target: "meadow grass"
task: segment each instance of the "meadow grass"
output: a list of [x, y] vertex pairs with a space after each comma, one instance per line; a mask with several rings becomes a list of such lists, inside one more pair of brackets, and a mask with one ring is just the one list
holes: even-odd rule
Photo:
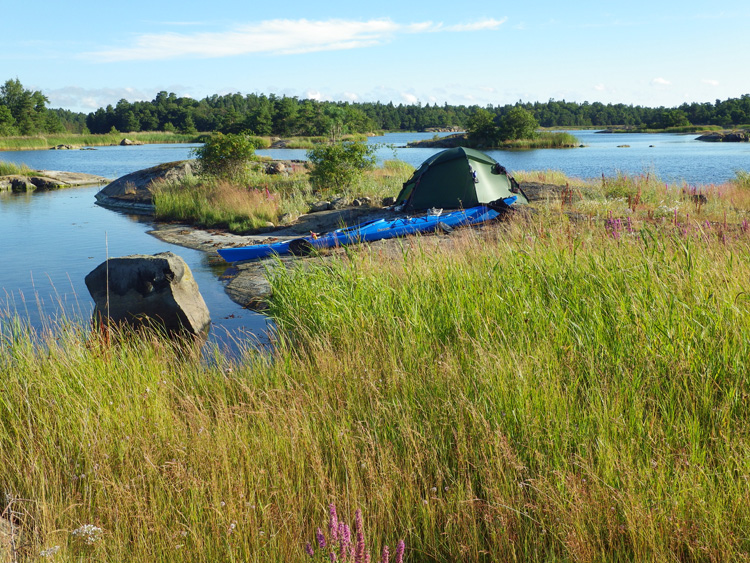
[[[334, 502], [342, 519], [352, 522], [359, 508], [374, 546], [406, 541], [405, 561], [743, 561], [750, 550], [750, 416], [748, 379], [750, 313], [745, 285], [750, 273], [750, 234], [739, 225], [720, 236], [693, 223], [639, 223], [618, 229], [604, 221], [572, 221], [553, 204], [532, 215], [484, 229], [457, 231], [441, 245], [436, 237], [412, 238], [398, 244], [350, 247], [332, 259], [311, 258], [289, 269], [273, 269], [270, 313], [276, 324], [273, 352], [248, 348], [234, 360], [213, 349], [202, 359], [153, 334], [137, 333], [110, 340], [70, 322], [36, 336], [18, 323], [0, 322], [0, 468], [0, 492], [24, 529], [22, 547], [30, 556], [59, 545], [59, 560], [297, 561], [307, 558], [305, 551]], [[90, 544], [71, 533], [88, 525], [102, 530]]]
[[72, 145], [77, 147], [118, 145], [125, 138], [148, 144], [157, 143], [188, 143], [197, 142], [199, 134], [184, 134], [168, 132], [131, 132], [125, 133], [117, 132], [104, 134], [77, 134], [69, 133], [29, 136], [7, 137], [0, 137], [0, 150], [31, 150], [48, 149], [60, 145]]
[[221, 180], [208, 176], [192, 176], [176, 182], [164, 182], [155, 191], [154, 201], [156, 218], [162, 220], [173, 220], [187, 222], [200, 226], [223, 228], [235, 233], [250, 233], [270, 223], [278, 224], [283, 216], [293, 219], [309, 211], [311, 204], [322, 199], [341, 197], [351, 200], [361, 197], [368, 197], [379, 202], [384, 197], [398, 195], [403, 183], [413, 171], [413, 167], [400, 161], [386, 161], [383, 166], [367, 172], [353, 185], [338, 193], [321, 193], [314, 190], [309, 181], [307, 171], [303, 168], [293, 168], [289, 174], [279, 175], [267, 175], [259, 168], [249, 168], [246, 172], [230, 180]]

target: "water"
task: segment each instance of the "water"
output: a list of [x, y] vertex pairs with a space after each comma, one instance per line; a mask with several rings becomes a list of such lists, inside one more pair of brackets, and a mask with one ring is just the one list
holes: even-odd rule
[[[484, 151], [511, 171], [550, 170], [559, 170], [572, 177], [587, 178], [600, 178], [602, 174], [612, 176], [619, 172], [630, 174], [651, 173], [670, 183], [683, 181], [689, 184], [712, 184], [721, 183], [734, 178], [736, 170], [750, 170], [750, 143], [708, 143], [694, 140], [698, 135], [620, 133], [616, 134], [605, 134], [592, 131], [571, 131], [585, 147], [572, 149], [494, 150]], [[387, 143], [402, 147], [411, 140], [431, 138], [433, 134], [423, 133], [398, 133], [369, 139], [369, 143]], [[427, 158], [441, 149], [415, 148], [396, 150], [398, 157], [416, 167]], [[384, 146], [376, 152], [379, 160], [393, 158], [393, 150]], [[619, 149], [618, 145], [630, 145]]]
[[[104, 209], [94, 204], [94, 194], [101, 188], [93, 187], [30, 194], [0, 194], [0, 239], [2, 243], [0, 274], [0, 312], [9, 309], [19, 312], [38, 327], [47, 318], [63, 313], [88, 318], [94, 306], [83, 281], [85, 276], [106, 258], [134, 254], [151, 254], [170, 250], [183, 257], [193, 272], [213, 318], [212, 338], [221, 341], [245, 338], [247, 332], [261, 336], [268, 327], [266, 318], [241, 308], [228, 298], [219, 279], [223, 268], [211, 266], [207, 254], [162, 242], [146, 233], [153, 227], [149, 220]], [[695, 135], [655, 134], [598, 134], [592, 131], [574, 131], [585, 148], [487, 152], [510, 170], [560, 170], [571, 176], [593, 178], [620, 172], [631, 174], [650, 172], [667, 181], [694, 184], [720, 183], [733, 178], [736, 170], [750, 170], [750, 143], [706, 143], [695, 141]], [[194, 144], [100, 147], [93, 150], [0, 152], [0, 160], [26, 164], [31, 168], [90, 173], [114, 179], [131, 172], [165, 162], [187, 159]], [[403, 149], [408, 141], [433, 137], [432, 133], [395, 133], [368, 139], [375, 146], [378, 162], [398, 158], [416, 166], [440, 149]], [[257, 153], [280, 159], [306, 159], [306, 150], [268, 149]]]
[[[229, 299], [219, 279], [225, 268], [212, 266], [206, 253], [165, 243], [147, 233], [154, 226], [147, 219], [105, 209], [93, 203], [100, 186], [27, 194], [0, 194], [0, 232], [2, 264], [0, 268], [0, 318], [6, 312], [17, 313], [37, 328], [58, 317], [89, 319], [93, 310], [93, 302], [84, 283], [85, 276], [108, 257], [171, 251], [183, 258], [190, 268], [209, 309], [212, 320], [210, 339], [224, 348], [236, 350], [242, 341], [250, 340], [264, 342], [269, 323], [265, 316], [246, 310]], [[33, 168], [92, 173], [112, 178], [159, 163], [188, 158], [189, 146], [173, 146], [113, 147], [95, 151], [32, 151], [0, 153], [0, 160], [22, 162]]]

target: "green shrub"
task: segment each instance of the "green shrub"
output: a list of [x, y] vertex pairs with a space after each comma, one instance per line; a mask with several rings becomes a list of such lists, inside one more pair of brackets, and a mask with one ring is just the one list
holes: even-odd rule
[[205, 174], [229, 178], [237, 176], [245, 170], [249, 161], [253, 159], [255, 151], [255, 142], [249, 137], [242, 134], [227, 134], [217, 133], [207, 139], [203, 146], [193, 149], [192, 154], [198, 161], [200, 171]]
[[345, 190], [361, 177], [364, 171], [373, 169], [375, 165], [374, 147], [370, 146], [363, 142], [355, 141], [316, 146], [307, 152], [307, 156], [312, 166], [310, 177], [311, 182], [316, 189], [321, 190], [333, 189], [338, 190]]

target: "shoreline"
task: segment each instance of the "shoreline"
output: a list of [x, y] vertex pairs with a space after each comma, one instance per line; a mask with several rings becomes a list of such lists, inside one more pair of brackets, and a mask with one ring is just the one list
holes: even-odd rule
[[[327, 232], [337, 229], [343, 224], [351, 225], [376, 219], [393, 218], [402, 215], [389, 208], [368, 207], [349, 207], [343, 209], [309, 213], [302, 216], [293, 224], [266, 233], [251, 235], [237, 235], [218, 229], [204, 229], [184, 223], [153, 222], [154, 228], [146, 232], [164, 242], [207, 253], [212, 264], [226, 264], [226, 270], [220, 278], [225, 284], [224, 289], [233, 301], [243, 307], [260, 312], [266, 309], [265, 300], [270, 294], [271, 289], [267, 277], [268, 271], [279, 266], [288, 267], [307, 258], [295, 256], [283, 256], [230, 264], [218, 255], [217, 249], [232, 246], [246, 246], [295, 239], [313, 232]], [[565, 186], [524, 181], [521, 186], [531, 203], [527, 206], [515, 206], [511, 208], [515, 213], [533, 212], [534, 204], [545, 200], [550, 196], [557, 196], [564, 190]], [[411, 241], [428, 239], [442, 244], [455, 235], [435, 234], [409, 236], [364, 243], [387, 252], [397, 250]], [[345, 252], [340, 248], [321, 253], [315, 256], [326, 260]]]

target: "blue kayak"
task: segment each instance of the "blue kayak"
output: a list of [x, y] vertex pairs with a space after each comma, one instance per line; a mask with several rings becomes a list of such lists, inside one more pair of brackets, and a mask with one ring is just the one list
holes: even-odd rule
[[[407, 217], [395, 219], [379, 219], [355, 226], [338, 229], [319, 236], [308, 236], [296, 239], [266, 244], [259, 244], [250, 246], [218, 249], [218, 253], [228, 262], [233, 262], [254, 260], [274, 255], [295, 254], [306, 254], [316, 249], [331, 248], [355, 243], [368, 242], [420, 233], [433, 232], [439, 230], [448, 231], [456, 227], [482, 223], [497, 218], [501, 211], [482, 205], [473, 208], [441, 214], [432, 214], [416, 217]], [[504, 200], [504, 204], [509, 205], [515, 202], [517, 197], [513, 196]]]

